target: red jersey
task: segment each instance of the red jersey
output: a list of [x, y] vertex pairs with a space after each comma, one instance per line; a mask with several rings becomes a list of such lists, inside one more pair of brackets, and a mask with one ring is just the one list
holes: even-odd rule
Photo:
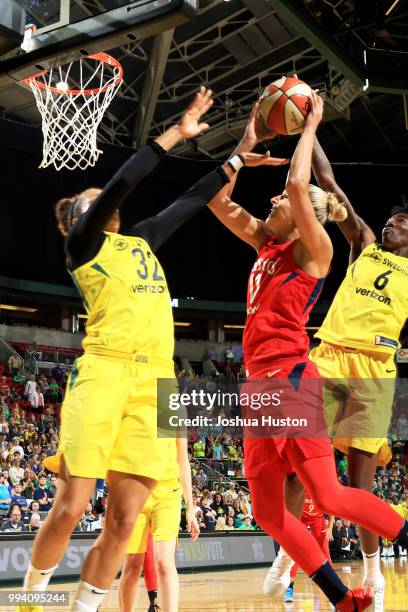
[[294, 242], [280, 244], [276, 243], [276, 238], [272, 237], [267, 240], [260, 250], [249, 277], [247, 296], [247, 316], [243, 338], [243, 344], [245, 364], [250, 373], [258, 370], [264, 366], [282, 359], [306, 358], [309, 346], [309, 339], [305, 328], [310, 312], [320, 293], [325, 279], [316, 279], [296, 266], [293, 256]]
[[313, 499], [307, 494], [306, 494], [304, 502], [304, 506], [302, 511], [301, 520], [303, 522], [308, 522], [324, 516], [324, 513], [320, 511]]

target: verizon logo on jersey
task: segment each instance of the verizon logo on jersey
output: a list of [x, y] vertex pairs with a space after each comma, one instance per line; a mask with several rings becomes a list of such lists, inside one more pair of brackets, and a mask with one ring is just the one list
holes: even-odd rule
[[364, 288], [358, 287], [356, 287], [356, 293], [361, 295], [375, 299], [387, 305], [391, 304], [391, 299], [373, 290], [369, 290]]

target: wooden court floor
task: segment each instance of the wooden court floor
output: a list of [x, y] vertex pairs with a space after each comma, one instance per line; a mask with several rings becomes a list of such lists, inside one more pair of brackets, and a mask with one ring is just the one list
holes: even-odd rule
[[[266, 568], [261, 567], [248, 569], [180, 574], [180, 611], [185, 612], [211, 611], [216, 612], [245, 612], [286, 610], [286, 612], [324, 612], [334, 610], [320, 592], [302, 572], [298, 574], [295, 585], [295, 601], [291, 604], [285, 604], [281, 601], [262, 595], [262, 586]], [[385, 612], [399, 612], [408, 611], [408, 561], [404, 559], [387, 559], [382, 562], [386, 583]], [[348, 587], [360, 586], [362, 577], [362, 562], [344, 562], [336, 565], [336, 570]], [[118, 611], [117, 582], [100, 609], [105, 612]], [[135, 611], [147, 611], [148, 601], [143, 583], [139, 589], [139, 595]], [[75, 587], [74, 583], [60, 584], [50, 587], [54, 590], [66, 590], [73, 594]], [[67, 608], [46, 607], [44, 612], [61, 612]], [[5, 612], [13, 608], [4, 608]]]

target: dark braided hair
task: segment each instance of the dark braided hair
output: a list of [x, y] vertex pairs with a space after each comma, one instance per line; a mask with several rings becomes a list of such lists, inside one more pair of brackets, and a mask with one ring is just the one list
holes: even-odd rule
[[81, 204], [86, 200], [90, 199], [93, 201], [95, 197], [99, 194], [101, 190], [97, 188], [88, 188], [82, 192], [73, 196], [65, 198], [61, 198], [56, 204], [54, 209], [57, 221], [58, 228], [63, 235], [67, 236], [73, 226], [73, 222], [81, 213]]
[[57, 221], [58, 228], [65, 237], [69, 232], [72, 226], [73, 216], [75, 204], [78, 198], [78, 194], [74, 195], [74, 196], [66, 198], [62, 198], [56, 203], [55, 208], [55, 213]]

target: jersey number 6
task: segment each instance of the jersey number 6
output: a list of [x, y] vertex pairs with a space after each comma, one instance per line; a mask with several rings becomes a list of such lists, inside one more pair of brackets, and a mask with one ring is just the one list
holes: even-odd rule
[[374, 282], [374, 286], [377, 290], [381, 290], [385, 288], [389, 281], [389, 275], [393, 272], [391, 271], [387, 271], [377, 277]]

